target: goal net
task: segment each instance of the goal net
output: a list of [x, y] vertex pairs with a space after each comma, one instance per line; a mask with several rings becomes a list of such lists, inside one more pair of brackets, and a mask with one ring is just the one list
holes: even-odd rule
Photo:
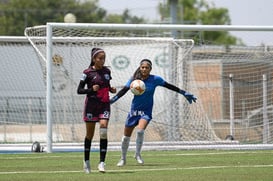
[[[52, 43], [51, 48], [52, 60], [52, 117], [53, 133], [58, 134], [57, 139], [53, 139], [54, 142], [63, 141], [81, 141], [85, 133], [81, 119], [82, 110], [85, 96], [76, 94], [77, 86], [79, 82], [79, 78], [83, 70], [89, 66], [91, 50], [94, 47], [99, 47], [104, 49], [106, 53], [106, 65], [111, 68], [112, 76], [111, 85], [121, 89], [139, 65], [140, 60], [147, 58], [153, 61], [153, 67], [152, 74], [156, 74], [161, 76], [167, 81], [195, 94], [198, 98], [198, 93], [194, 85], [191, 59], [192, 55], [191, 53], [194, 43], [192, 39], [174, 39], [169, 37], [149, 36], [149, 32], [145, 30], [107, 30], [82, 27], [67, 27], [52, 27]], [[210, 120], [206, 116], [200, 103], [189, 105], [183, 96], [166, 89], [158, 88], [154, 97], [155, 101], [153, 115], [153, 120], [146, 132], [146, 141], [214, 141], [219, 140], [211, 126]], [[118, 102], [112, 105], [111, 118], [109, 128], [109, 139], [112, 141], [119, 141], [122, 135], [124, 124], [132, 97], [132, 94], [128, 92], [125, 96], [121, 98]], [[46, 73], [46, 26], [40, 26], [26, 29], [26, 34], [28, 38], [40, 57], [40, 63], [45, 75]]]
[[[26, 28], [25, 35], [29, 42], [1, 40], [2, 51], [1, 55], [8, 61], [6, 70], [12, 70], [16, 75], [20, 74], [20, 79], [11, 76], [8, 71], [0, 73], [8, 75], [5, 88], [1, 86], [1, 112], [0, 139], [4, 142], [27, 142], [38, 141], [45, 142], [49, 139], [54, 143], [67, 142], [82, 143], [85, 135], [85, 125], [82, 120], [82, 114], [85, 95], [77, 95], [77, 88], [83, 70], [87, 68], [90, 63], [91, 49], [95, 47], [103, 48], [106, 53], [106, 66], [110, 66], [112, 77], [111, 84], [119, 90], [121, 89], [139, 65], [140, 60], [147, 58], [151, 60], [153, 64], [152, 74], [160, 75], [168, 82], [192, 93], [198, 97], [197, 103], [189, 104], [183, 96], [162, 87], [156, 89], [154, 100], [153, 118], [145, 133], [145, 142], [178, 142], [184, 145], [197, 145], [244, 144], [252, 144], [256, 147], [260, 144], [272, 143], [272, 56], [273, 46], [231, 46], [217, 45], [202, 39], [202, 43], [193, 41], [198, 35], [201, 26], [191, 30], [198, 32], [189, 38], [173, 38], [170, 34], [172, 27], [161, 25], [147, 25], [133, 26], [127, 25], [113, 26], [113, 24], [82, 24], [48, 23], [47, 25]], [[125, 120], [130, 107], [130, 103], [133, 95], [129, 92], [111, 106], [111, 115], [108, 134], [110, 142], [117, 142], [121, 140]], [[94, 141], [99, 141], [98, 131], [96, 131]], [[19, 86], [15, 86], [16, 81]], [[133, 135], [132, 140], [136, 139]]]

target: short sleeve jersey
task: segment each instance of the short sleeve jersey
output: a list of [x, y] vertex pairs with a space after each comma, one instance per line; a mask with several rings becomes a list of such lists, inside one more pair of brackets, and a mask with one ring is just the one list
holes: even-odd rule
[[83, 74], [81, 80], [85, 82], [86, 85], [87, 83], [87, 88], [89, 88], [89, 89], [93, 87], [93, 85], [97, 85], [96, 84], [100, 86], [100, 89], [96, 92], [92, 93], [87, 96], [90, 98], [96, 98], [102, 102], [109, 102], [109, 92], [110, 86], [111, 74], [110, 70], [106, 67], [102, 68], [104, 69], [96, 70], [92, 68], [89, 68], [83, 71]]
[[[131, 111], [145, 111], [143, 112], [151, 117], [152, 117], [152, 113], [153, 105], [154, 101], [153, 100], [155, 90], [157, 86], [162, 86], [165, 84], [165, 80], [161, 77], [156, 75], [150, 75], [147, 79], [143, 80], [145, 84], [146, 88], [145, 92], [142, 95], [138, 96], [134, 96], [131, 106]], [[132, 79], [128, 80], [128, 81], [125, 86], [129, 88], [132, 81]]]

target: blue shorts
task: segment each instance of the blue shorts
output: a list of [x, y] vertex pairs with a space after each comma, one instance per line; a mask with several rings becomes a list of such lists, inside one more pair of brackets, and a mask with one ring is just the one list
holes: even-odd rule
[[148, 123], [149, 125], [149, 121], [150, 122], [152, 118], [150, 116], [146, 115], [139, 115], [133, 116], [129, 113], [126, 120], [125, 125], [125, 127], [134, 127], [138, 125], [140, 119], [145, 119]]

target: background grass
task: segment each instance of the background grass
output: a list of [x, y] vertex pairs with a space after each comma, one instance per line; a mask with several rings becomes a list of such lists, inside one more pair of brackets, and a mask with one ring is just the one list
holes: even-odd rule
[[108, 152], [106, 162], [106, 173], [100, 173], [96, 170], [99, 158], [99, 152], [91, 152], [91, 174], [84, 174], [82, 166], [83, 153], [75, 152], [53, 153], [5, 154], [0, 154], [0, 180], [3, 181], [33, 181], [41, 180], [46, 181], [64, 181], [77, 180], [81, 181], [100, 180], [123, 181], [143, 180], [170, 181], [174, 180], [207, 181], [226, 180], [241, 181], [246, 180], [250, 181], [265, 180], [272, 180], [273, 176], [273, 150], [251, 151], [244, 151], [202, 150], [198, 151], [194, 150], [181, 150], [177, 151], [145, 151], [141, 154], [145, 162], [143, 166], [137, 164], [133, 157], [133, 153], [129, 151], [126, 166], [117, 168], [116, 163], [118, 163], [120, 152]]

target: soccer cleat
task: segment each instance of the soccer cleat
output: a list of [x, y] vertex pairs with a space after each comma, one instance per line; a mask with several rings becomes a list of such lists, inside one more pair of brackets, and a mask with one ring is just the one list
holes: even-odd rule
[[135, 155], [135, 158], [138, 163], [139, 164], [143, 165], [144, 163], [144, 162], [140, 155]]
[[124, 159], [120, 159], [120, 160], [117, 164], [118, 167], [122, 167], [123, 166], [126, 164], [126, 160]]
[[91, 172], [90, 164], [89, 160], [85, 160], [87, 161], [83, 161], [83, 168], [85, 173], [88, 174]]
[[104, 173], [105, 171], [105, 163], [104, 162], [100, 162], [98, 166], [98, 168], [99, 172], [100, 172]]

